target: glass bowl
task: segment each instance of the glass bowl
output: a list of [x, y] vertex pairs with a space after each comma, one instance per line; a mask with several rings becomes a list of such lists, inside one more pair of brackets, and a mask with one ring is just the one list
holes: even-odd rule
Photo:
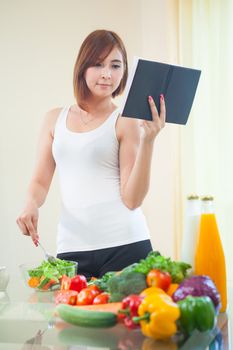
[[5, 291], [7, 287], [9, 280], [9, 274], [6, 267], [4, 266], [0, 266], [0, 291]]
[[41, 263], [35, 262], [24, 263], [19, 266], [25, 285], [31, 289], [38, 291], [52, 291], [60, 289], [61, 285], [61, 281], [62, 275], [66, 275], [73, 278], [77, 273], [78, 263], [73, 261], [69, 261], [58, 259], [54, 262], [42, 261]]

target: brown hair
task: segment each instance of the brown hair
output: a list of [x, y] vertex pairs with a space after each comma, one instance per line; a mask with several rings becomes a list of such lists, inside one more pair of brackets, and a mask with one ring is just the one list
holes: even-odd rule
[[74, 91], [74, 95], [77, 101], [80, 105], [89, 94], [89, 90], [86, 83], [84, 76], [86, 69], [94, 65], [101, 60], [102, 61], [107, 57], [114, 47], [117, 47], [120, 51], [123, 57], [124, 71], [123, 77], [118, 87], [112, 94], [113, 98], [114, 97], [122, 93], [125, 87], [128, 74], [128, 70], [127, 55], [126, 50], [122, 41], [120, 37], [115, 33], [111, 31], [105, 30], [96, 30], [89, 34], [84, 41], [81, 46], [76, 61], [74, 68], [73, 83]]

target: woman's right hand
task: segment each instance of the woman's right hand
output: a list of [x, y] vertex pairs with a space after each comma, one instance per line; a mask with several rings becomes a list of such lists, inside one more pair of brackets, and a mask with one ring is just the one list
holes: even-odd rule
[[26, 206], [23, 211], [19, 216], [16, 221], [22, 233], [22, 234], [30, 236], [32, 240], [37, 247], [38, 244], [39, 236], [37, 230], [37, 226], [39, 215], [39, 211], [37, 206], [32, 202], [31, 202], [26, 205]]

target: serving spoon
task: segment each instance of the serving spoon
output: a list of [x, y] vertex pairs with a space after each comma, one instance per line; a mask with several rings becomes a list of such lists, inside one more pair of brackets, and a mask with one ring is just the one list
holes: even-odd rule
[[41, 247], [44, 252], [45, 256], [45, 260], [50, 261], [48, 262], [52, 262], [51, 263], [56, 261], [56, 258], [48, 253], [39, 241], [38, 242], [39, 246]]

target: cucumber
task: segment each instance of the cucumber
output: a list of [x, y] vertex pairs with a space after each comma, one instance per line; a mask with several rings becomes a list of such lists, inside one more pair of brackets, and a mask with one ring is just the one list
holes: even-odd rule
[[65, 304], [59, 304], [56, 308], [56, 310], [61, 319], [62, 319], [68, 323], [70, 323], [74, 325], [88, 327], [109, 327], [114, 326], [117, 322], [117, 315], [111, 312], [99, 311], [85, 310], [81, 310], [72, 306]]
[[37, 287], [38, 289], [42, 289], [50, 280], [50, 278], [46, 277], [40, 282], [40, 283]]

